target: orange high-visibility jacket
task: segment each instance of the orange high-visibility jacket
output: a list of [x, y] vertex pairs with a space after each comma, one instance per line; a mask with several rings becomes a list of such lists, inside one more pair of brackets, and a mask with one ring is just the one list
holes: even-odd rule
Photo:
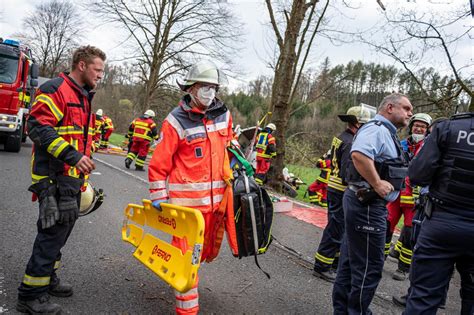
[[[227, 233], [231, 235], [229, 243], [233, 251], [237, 252], [237, 248], [233, 218], [232, 192], [229, 175], [231, 173], [226, 149], [232, 138], [232, 118], [230, 112], [220, 100], [216, 99], [206, 113], [201, 113], [197, 108], [189, 106], [190, 96], [186, 95], [164, 121], [161, 128], [160, 137], [149, 165], [150, 198], [152, 201], [169, 199], [170, 203], [189, 207], [200, 210], [204, 214], [212, 212], [218, 218], [218, 225], [222, 225], [222, 219], [226, 216], [225, 225]], [[221, 247], [217, 242], [212, 241], [211, 247]], [[221, 205], [222, 199], [226, 200]], [[205, 240], [205, 246], [209, 240]]]

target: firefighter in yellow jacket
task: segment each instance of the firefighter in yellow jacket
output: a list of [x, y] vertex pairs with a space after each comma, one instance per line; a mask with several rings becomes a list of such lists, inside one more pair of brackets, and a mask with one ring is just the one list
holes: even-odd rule
[[[212, 62], [201, 62], [191, 67], [183, 83], [178, 85], [187, 93], [179, 102], [179, 106], [172, 110], [162, 124], [159, 140], [149, 165], [150, 198], [154, 207], [160, 209], [160, 204], [164, 202], [193, 208], [202, 212], [205, 221], [204, 242], [200, 261], [210, 262], [218, 255], [225, 227], [228, 241], [234, 253], [238, 253], [235, 232], [232, 189], [230, 185], [231, 171], [226, 148], [233, 138], [231, 113], [220, 99], [216, 98], [216, 92], [226, 79]], [[190, 291], [183, 293], [175, 292], [177, 314], [197, 314], [199, 309], [198, 296], [198, 276], [195, 285]], [[171, 244], [182, 249], [187, 247], [187, 241], [174, 237]]]
[[270, 168], [271, 164], [271, 159], [276, 156], [276, 139], [272, 134], [276, 129], [275, 124], [269, 123], [264, 129], [263, 131], [258, 134], [257, 139], [256, 145], [257, 153], [256, 161], [257, 163], [255, 176], [255, 180], [259, 185], [263, 185], [267, 179], [266, 175]]
[[125, 166], [129, 169], [131, 164], [135, 159], [135, 166], [137, 171], [144, 171], [144, 166], [150, 145], [153, 140], [157, 138], [157, 130], [156, 125], [152, 118], [155, 117], [154, 111], [149, 109], [140, 117], [136, 119], [130, 124], [128, 133], [127, 135], [132, 144], [125, 160]]

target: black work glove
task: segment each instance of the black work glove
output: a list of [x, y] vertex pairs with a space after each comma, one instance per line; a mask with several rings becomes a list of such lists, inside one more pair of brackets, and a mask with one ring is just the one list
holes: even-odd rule
[[45, 196], [39, 200], [39, 217], [41, 224], [42, 229], [46, 229], [51, 227], [55, 225], [60, 216], [59, 215], [59, 211], [57, 203], [55, 196]]
[[47, 179], [34, 184], [29, 187], [29, 191], [33, 192], [38, 196], [39, 208], [39, 220], [41, 224], [42, 229], [46, 229], [51, 227], [55, 225], [59, 217], [59, 211], [56, 198], [56, 186], [51, 180]]
[[69, 196], [65, 195], [67, 196], [60, 196], [59, 199], [58, 203], [59, 213], [59, 218], [58, 222], [62, 224], [69, 224], [73, 223], [77, 220], [79, 212], [79, 210], [78, 201], [76, 196]]
[[62, 175], [57, 177], [59, 194], [58, 202], [59, 214], [59, 223], [66, 224], [70, 224], [74, 223], [77, 219], [79, 214], [79, 200], [81, 191], [81, 187], [84, 181], [80, 179]]

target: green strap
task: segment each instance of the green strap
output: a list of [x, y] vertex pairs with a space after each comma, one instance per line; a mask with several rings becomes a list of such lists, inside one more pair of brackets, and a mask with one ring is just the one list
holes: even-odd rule
[[246, 172], [247, 176], [251, 177], [254, 173], [254, 170], [249, 161], [248, 161], [235, 150], [229, 147], [228, 149], [238, 160], [242, 165]]

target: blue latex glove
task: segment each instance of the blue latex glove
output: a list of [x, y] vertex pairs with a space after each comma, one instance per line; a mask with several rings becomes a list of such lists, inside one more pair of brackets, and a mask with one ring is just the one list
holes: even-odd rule
[[167, 199], [163, 199], [165, 200], [156, 200], [152, 202], [153, 207], [161, 211], [162, 210], [161, 205], [161, 203], [169, 203], [169, 200]]

